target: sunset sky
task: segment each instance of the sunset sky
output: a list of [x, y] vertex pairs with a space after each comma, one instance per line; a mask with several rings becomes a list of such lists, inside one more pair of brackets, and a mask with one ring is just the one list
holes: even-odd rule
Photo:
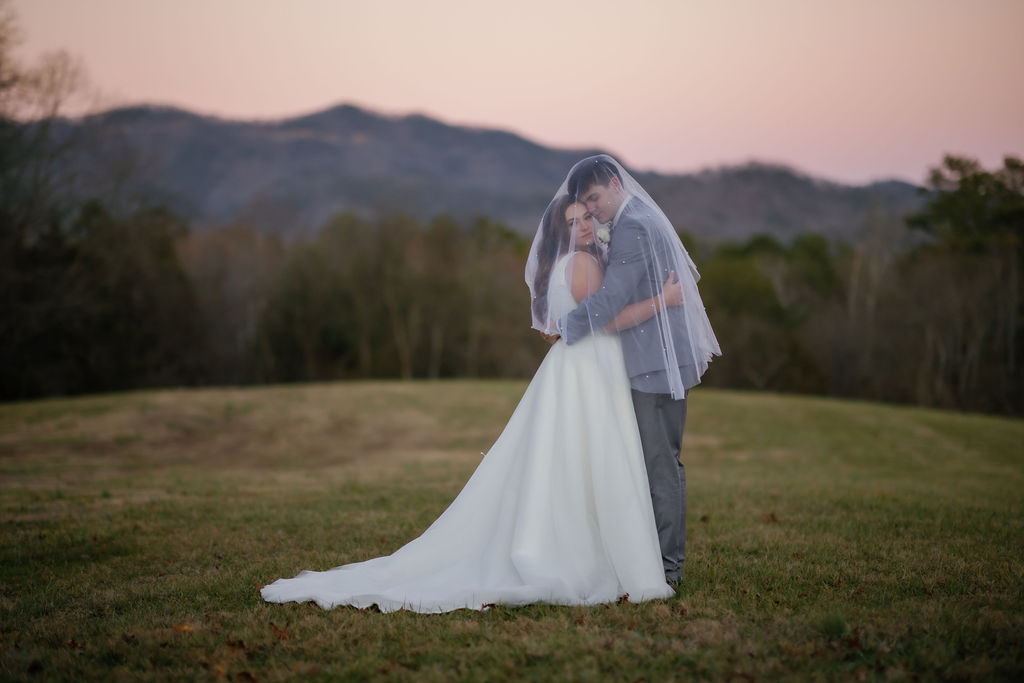
[[573, 2], [457, 0], [292, 0], [12, 0], [24, 39], [15, 54], [28, 63], [45, 51], [63, 49], [80, 58], [104, 108], [143, 102], [169, 104], [208, 114], [245, 119], [281, 118], [348, 102], [390, 114], [425, 113], [449, 123], [502, 128], [552, 147], [603, 147], [635, 168], [682, 172], [754, 159], [788, 164], [817, 176], [854, 183], [893, 177], [919, 183], [946, 152], [970, 155], [993, 168], [1005, 154], [1024, 154], [1024, 0], [578, 0]]

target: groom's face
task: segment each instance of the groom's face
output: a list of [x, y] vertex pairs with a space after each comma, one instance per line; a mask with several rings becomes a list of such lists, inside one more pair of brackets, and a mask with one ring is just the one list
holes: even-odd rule
[[624, 195], [621, 184], [617, 178], [612, 178], [608, 185], [594, 184], [582, 193], [581, 202], [585, 205], [588, 212], [600, 223], [608, 223], [614, 218], [624, 198]]

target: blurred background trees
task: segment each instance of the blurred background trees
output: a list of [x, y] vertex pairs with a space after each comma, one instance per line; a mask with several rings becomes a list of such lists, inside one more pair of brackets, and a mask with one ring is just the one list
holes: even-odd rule
[[1022, 266], [1024, 262], [1024, 162], [1014, 157], [1005, 157], [1003, 167], [992, 172], [982, 169], [975, 160], [948, 155], [942, 165], [930, 173], [929, 183], [934, 192], [933, 200], [920, 212], [908, 218], [908, 225], [931, 236], [931, 243], [914, 255], [911, 289], [918, 294], [910, 305], [919, 307], [924, 338], [917, 380], [917, 400], [931, 404], [1019, 411], [1022, 397], [1021, 351]]
[[816, 235], [799, 236], [786, 247], [767, 237], [757, 237], [742, 245], [719, 246], [702, 265], [702, 293], [726, 355], [708, 376], [713, 385], [816, 393], [971, 410], [1020, 414], [1024, 411], [1021, 320], [1023, 295], [1020, 272], [1024, 258], [1024, 168], [1019, 158], [1005, 157], [1003, 168], [987, 172], [973, 160], [950, 156], [930, 174], [927, 203], [921, 211], [902, 220], [872, 215], [855, 244], [828, 243]]
[[[167, 210], [148, 206], [120, 216], [97, 200], [77, 206], [72, 220], [47, 222], [29, 238], [12, 239], [5, 224], [3, 336], [0, 344], [3, 399], [160, 385], [305, 381], [352, 378], [529, 377], [547, 348], [528, 326], [527, 291], [522, 276], [529, 240], [486, 218], [460, 222], [442, 214], [425, 223], [402, 213], [369, 218], [342, 213], [309, 238], [288, 242], [241, 224], [193, 231]], [[832, 243], [817, 235], [802, 235], [785, 244], [763, 235], [741, 244], [705, 245], [686, 238], [702, 272], [701, 293], [726, 355], [715, 361], [704, 381], [713, 386], [822, 394], [1014, 414], [1024, 413], [1021, 394], [1021, 172], [1018, 160], [1008, 159], [1004, 170], [941, 176], [925, 209], [907, 222], [873, 216], [854, 244]], [[991, 185], [979, 185], [978, 173], [990, 176]]]
[[[5, 253], [2, 357], [3, 399], [160, 385], [305, 381], [356, 378], [530, 377], [547, 347], [528, 326], [527, 290], [521, 278], [530, 241], [486, 217], [462, 222], [442, 214], [425, 223], [402, 213], [369, 218], [342, 213], [309, 238], [288, 242], [241, 224], [193, 231], [167, 210], [149, 206], [119, 217], [98, 200], [78, 206], [72, 221], [53, 223]], [[926, 209], [905, 221], [873, 215], [854, 244], [830, 242], [815, 234], [800, 235], [787, 244], [765, 235], [740, 244], [707, 245], [685, 238], [702, 272], [701, 292], [724, 351], [704, 379], [711, 386], [819, 394], [1012, 414], [1023, 414], [1021, 358], [1022, 172], [1019, 160], [1008, 158], [1003, 169], [989, 171], [951, 157], [934, 176]]]

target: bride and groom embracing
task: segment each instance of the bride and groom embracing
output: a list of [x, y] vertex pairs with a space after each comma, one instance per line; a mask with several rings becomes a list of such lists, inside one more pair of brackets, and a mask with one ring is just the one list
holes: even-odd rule
[[430, 613], [540, 602], [571, 605], [611, 602], [623, 596], [634, 602], [671, 596], [680, 580], [685, 552], [685, 470], [679, 459], [689, 388], [698, 383], [713, 355], [721, 354], [695, 285], [700, 276], [670, 222], [636, 180], [611, 157], [602, 154], [582, 160], [571, 169], [542, 218], [525, 270], [532, 297], [533, 325], [552, 345], [506, 426], [456, 499], [422, 535], [388, 556], [278, 580], [261, 590], [267, 602], [312, 601], [327, 609], [340, 605]]

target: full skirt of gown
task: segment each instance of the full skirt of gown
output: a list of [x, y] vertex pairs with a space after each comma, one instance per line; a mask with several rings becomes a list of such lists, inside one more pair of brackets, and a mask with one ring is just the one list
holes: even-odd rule
[[626, 595], [631, 602], [670, 597], [674, 592], [665, 581], [647, 477], [620, 344], [616, 336], [598, 334], [570, 346], [559, 340], [548, 352], [503, 431], [462, 490], [443, 514], [421, 535], [392, 554], [323, 571], [305, 571], [261, 588], [262, 597], [269, 602], [312, 601], [327, 610], [343, 604], [363, 608], [377, 605], [383, 613], [403, 609], [429, 614], [464, 608], [484, 609], [493, 604], [519, 605], [539, 602], [566, 605], [586, 605], [614, 601]]

